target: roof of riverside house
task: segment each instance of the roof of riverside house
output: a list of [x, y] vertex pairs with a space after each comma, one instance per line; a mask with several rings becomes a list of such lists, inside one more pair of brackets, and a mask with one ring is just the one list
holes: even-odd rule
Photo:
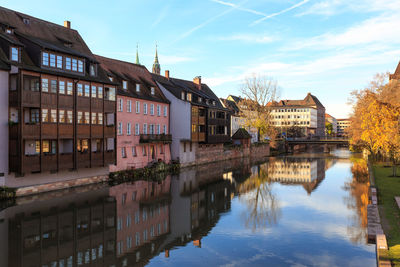
[[[201, 83], [201, 89], [199, 89], [198, 85], [192, 81], [175, 78], [167, 78], [163, 76], [157, 74], [151, 73], [152, 77], [155, 81], [159, 83], [166, 89], [173, 94], [176, 98], [181, 99], [181, 92], [191, 93], [193, 97], [191, 103], [195, 105], [213, 108], [227, 110], [222, 104], [219, 99], [214, 93], [208, 86], [207, 84]], [[212, 101], [207, 103], [207, 99]], [[197, 99], [202, 98], [201, 102]], [[215, 105], [211, 102], [215, 101]]]
[[399, 79], [400, 77], [400, 62], [399, 62], [394, 73], [389, 75], [389, 78], [392, 79]]
[[[78, 31], [50, 22], [37, 18], [12, 10], [0, 6], [0, 32], [0, 41], [5, 41], [13, 45], [22, 47], [21, 59], [21, 63], [12, 62], [12, 64], [24, 69], [56, 75], [60, 75], [71, 78], [82, 79], [83, 76], [85, 80], [108, 83], [111, 84], [101, 67], [97, 69], [97, 76], [91, 76], [86, 70], [85, 75], [54, 69], [41, 68], [39, 63], [40, 59], [37, 52], [32, 49], [23, 49], [32, 46], [37, 46], [48, 51], [52, 51], [74, 56], [85, 58], [91, 62], [97, 63], [96, 59], [78, 32]], [[13, 29], [13, 34], [8, 34], [4, 33], [7, 28]], [[8, 59], [5, 62], [9, 64], [11, 63]], [[0, 61], [4, 61], [0, 56]]]
[[273, 107], [282, 107], [286, 106], [291, 107], [299, 107], [306, 106], [320, 108], [324, 108], [324, 107], [320, 101], [319, 102], [318, 98], [310, 93], [308, 93], [306, 97], [302, 100], [281, 100], [278, 102], [270, 102], [266, 105]]
[[[96, 60], [100, 62], [100, 66], [104, 69], [108, 76], [115, 78], [114, 82], [118, 83], [120, 85], [117, 91], [118, 95], [120, 95], [152, 101], [167, 103], [169, 103], [168, 99], [164, 95], [157, 85], [153, 80], [151, 74], [145, 66], [124, 61], [103, 57], [104, 56], [95, 55]], [[128, 90], [122, 89], [122, 81], [124, 80], [128, 82]], [[141, 86], [140, 92], [136, 92], [136, 84], [140, 84]], [[155, 87], [155, 94], [152, 96], [150, 87]]]
[[239, 128], [232, 136], [231, 138], [234, 139], [238, 140], [239, 139], [250, 139], [252, 138], [250, 134], [243, 128]]
[[235, 102], [227, 99], [220, 98], [221, 103], [228, 109], [231, 110], [232, 113], [237, 114], [241, 111], [240, 110], [239, 108]]

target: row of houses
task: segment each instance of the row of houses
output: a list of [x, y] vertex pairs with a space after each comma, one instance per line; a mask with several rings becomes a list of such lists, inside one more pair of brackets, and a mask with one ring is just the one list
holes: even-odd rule
[[[157, 162], [178, 161], [183, 167], [195, 164], [197, 158], [207, 158], [207, 152], [219, 154], [223, 147], [240, 128], [246, 127], [254, 144], [259, 140], [258, 129], [246, 126], [240, 97], [230, 95], [227, 99], [219, 99], [207, 84], [202, 82], [201, 76], [196, 76], [192, 81], [172, 77], [168, 70], [161, 76], [157, 48], [152, 73], [139, 62], [138, 53], [135, 63], [118, 60], [93, 54], [79, 33], [71, 27], [71, 22], [65, 20], [64, 25], [59, 25], [8, 9], [0, 7], [0, 144], [3, 148], [0, 152], [0, 186], [21, 187], [105, 175], [111, 172], [148, 166]], [[299, 126], [306, 135], [323, 135], [324, 124], [319, 119], [324, 117], [325, 109], [315, 96], [308, 94], [304, 100], [286, 100], [270, 103], [272, 124], [281, 128]]]
[[0, 183], [13, 187], [79, 178], [132, 168], [141, 168], [155, 162], [175, 160], [186, 166], [195, 161], [197, 150], [205, 150], [209, 146], [220, 146], [230, 140], [230, 114], [210, 88], [197, 76], [192, 81], [170, 77], [168, 70], [163, 77], [160, 73], [157, 50], [152, 74], [145, 66], [140, 64], [138, 54], [136, 63], [122, 61], [93, 54], [78, 32], [71, 28], [71, 23], [66, 20], [62, 26], [11, 10], [0, 7], [0, 144], [3, 148], [0, 153]]

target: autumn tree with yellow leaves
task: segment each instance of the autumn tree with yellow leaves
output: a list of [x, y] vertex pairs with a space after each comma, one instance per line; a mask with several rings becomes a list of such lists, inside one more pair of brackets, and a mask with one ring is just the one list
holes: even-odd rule
[[396, 166], [400, 160], [400, 129], [399, 125], [400, 115], [400, 100], [394, 96], [400, 96], [400, 87], [397, 81], [393, 81], [387, 82], [387, 74], [379, 74], [375, 78], [368, 87], [360, 91], [353, 92], [353, 108], [352, 123], [348, 130], [351, 145], [367, 149], [373, 157], [380, 155], [390, 158], [393, 164], [393, 176], [396, 176]]

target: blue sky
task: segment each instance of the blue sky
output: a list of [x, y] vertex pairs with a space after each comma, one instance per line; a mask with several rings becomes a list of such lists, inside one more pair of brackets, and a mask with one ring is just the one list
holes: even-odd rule
[[351, 110], [347, 103], [351, 90], [364, 88], [375, 74], [389, 71], [393, 73], [400, 59], [400, 0], [211, 0], [157, 0], [107, 1], [54, 1], [2, 0], [1, 5], [24, 13], [60, 24], [65, 20], [70, 20], [73, 28], [79, 31], [93, 53], [128, 61], [135, 61], [136, 46], [138, 42], [141, 63], [151, 69], [154, 58], [155, 43], [159, 45], [159, 58], [163, 74], [166, 69], [170, 70], [171, 76], [187, 79], [200, 75], [219, 97], [225, 97], [230, 94], [238, 95], [241, 82], [245, 77], [254, 73], [272, 77], [277, 80], [280, 87], [282, 99], [303, 99], [308, 91], [317, 96], [330, 114], [338, 118], [346, 117]]

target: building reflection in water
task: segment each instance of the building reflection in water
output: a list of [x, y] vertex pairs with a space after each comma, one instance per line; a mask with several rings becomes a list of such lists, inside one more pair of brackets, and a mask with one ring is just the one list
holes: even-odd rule
[[8, 235], [8, 248], [3, 248], [2, 253], [7, 250], [9, 255], [4, 255], [0, 261], [0, 266], [21, 267], [35, 267], [40, 266], [45, 267], [60, 266], [110, 266], [115, 262], [116, 216], [116, 203], [114, 199], [108, 196], [108, 188], [104, 187], [95, 191], [63, 196], [42, 201], [38, 200], [6, 209], [2, 211], [2, 222], [0, 226], [2, 230], [2, 242], [6, 241]]
[[198, 247], [202, 247], [202, 240], [218, 222], [222, 214], [230, 211], [232, 198], [236, 195], [248, 207], [242, 217], [247, 228], [255, 230], [277, 223], [281, 215], [279, 203], [273, 189], [275, 183], [301, 185], [310, 194], [324, 178], [326, 165], [324, 159], [271, 158], [269, 163], [254, 165], [247, 160], [233, 161], [184, 169], [178, 175], [168, 176], [163, 181], [137, 181], [109, 187], [105, 185], [93, 190], [82, 190], [59, 196], [50, 197], [7, 208], [1, 212], [0, 224], [1, 236], [8, 236], [1, 242], [0, 266], [19, 267], [50, 266], [143, 266], [156, 256], [173, 257], [173, 249], [190, 243]]

